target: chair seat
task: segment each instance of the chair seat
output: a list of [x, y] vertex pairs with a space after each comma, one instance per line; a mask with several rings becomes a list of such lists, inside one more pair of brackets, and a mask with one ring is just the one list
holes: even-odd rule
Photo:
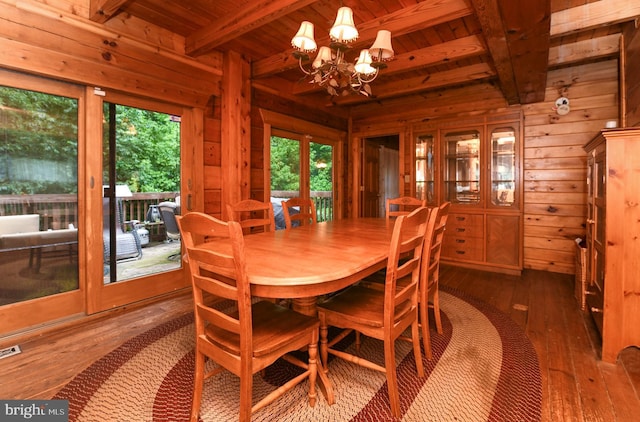
[[[365, 286], [355, 285], [332, 297], [318, 306], [322, 308], [330, 325], [339, 327], [343, 324], [351, 326], [355, 323], [362, 326], [368, 326], [372, 328], [383, 328], [384, 289], [373, 289]], [[406, 314], [412, 310], [410, 306], [400, 306], [396, 308], [395, 317], [395, 321], [402, 320]]]
[[[253, 356], [258, 358], [272, 353], [277, 350], [289, 345], [306, 330], [310, 332], [320, 326], [317, 318], [304, 315], [268, 301], [260, 301], [252, 305]], [[205, 332], [210, 341], [229, 352], [235, 354], [240, 354], [240, 338], [237, 334], [209, 325]], [[231, 315], [237, 318], [237, 311]]]

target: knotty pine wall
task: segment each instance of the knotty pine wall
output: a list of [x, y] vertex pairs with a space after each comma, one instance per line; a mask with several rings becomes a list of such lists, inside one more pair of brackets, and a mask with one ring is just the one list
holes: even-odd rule
[[625, 64], [624, 75], [624, 109], [626, 126], [640, 126], [640, 32], [640, 28], [636, 27], [636, 23], [628, 23], [624, 32], [624, 60]]
[[[582, 146], [592, 139], [608, 120], [617, 120], [619, 109], [618, 60], [610, 60], [602, 62], [550, 71], [547, 77], [547, 87], [544, 102], [523, 106], [524, 118], [524, 267], [562, 273], [574, 273], [575, 237], [585, 237], [586, 203], [586, 154]], [[570, 112], [562, 117], [553, 110], [555, 101], [561, 94], [570, 100]]]

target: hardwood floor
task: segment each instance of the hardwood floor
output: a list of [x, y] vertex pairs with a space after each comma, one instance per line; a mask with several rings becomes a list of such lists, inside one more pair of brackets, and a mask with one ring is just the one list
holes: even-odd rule
[[[605, 363], [599, 359], [599, 337], [590, 316], [581, 311], [574, 296], [574, 277], [569, 275], [527, 270], [519, 277], [448, 266], [441, 268], [441, 283], [468, 293], [490, 304], [506, 313], [524, 329], [538, 353], [543, 383], [542, 421], [633, 421], [640, 412], [640, 349], [628, 348], [621, 353], [617, 365]], [[184, 292], [168, 299], [140, 307], [118, 310], [105, 315], [19, 339], [0, 339], [0, 347], [12, 346], [18, 340], [22, 350], [21, 354], [0, 360], [0, 399], [49, 399], [72, 378], [93, 362], [130, 338], [162, 322], [192, 311], [190, 292]]]

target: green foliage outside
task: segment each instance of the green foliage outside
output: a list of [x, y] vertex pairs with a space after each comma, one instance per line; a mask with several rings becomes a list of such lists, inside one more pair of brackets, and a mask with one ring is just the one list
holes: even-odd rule
[[0, 194], [77, 193], [77, 147], [78, 125], [78, 105], [75, 99], [7, 87], [0, 87]]
[[[299, 191], [300, 160], [299, 141], [273, 136], [271, 139], [271, 189], [277, 191]], [[310, 145], [310, 189], [313, 191], [333, 191], [332, 178], [332, 146], [313, 142]]]
[[[127, 184], [132, 192], [172, 192], [179, 191], [180, 173], [180, 124], [170, 115], [126, 106], [116, 105], [116, 184]], [[108, 181], [108, 146], [105, 141], [103, 159], [104, 181]], [[105, 115], [104, 140], [108, 139], [109, 121], [108, 104], [105, 104]]]

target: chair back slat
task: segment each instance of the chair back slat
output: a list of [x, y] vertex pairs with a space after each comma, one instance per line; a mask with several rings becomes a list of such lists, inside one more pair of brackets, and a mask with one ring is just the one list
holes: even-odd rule
[[271, 231], [275, 231], [275, 223], [273, 205], [269, 202], [263, 202], [251, 199], [247, 199], [234, 204], [227, 204], [227, 211], [229, 220], [240, 222], [241, 226], [246, 235], [254, 232]]
[[[391, 330], [393, 326], [393, 322], [399, 320], [406, 312], [417, 307], [418, 299], [418, 288], [420, 280], [421, 261], [425, 236], [429, 219], [433, 211], [425, 207], [420, 207], [406, 215], [399, 215], [395, 222], [390, 248], [385, 281], [384, 317], [385, 323]], [[397, 289], [397, 280], [403, 278], [402, 289]]]
[[[184, 239], [192, 281], [196, 314], [196, 335], [204, 335], [204, 328], [210, 325], [241, 335], [242, 349], [251, 350], [252, 329], [251, 318], [251, 298], [244, 257], [244, 240], [240, 224], [234, 221], [224, 222], [205, 214], [191, 212], [184, 216], [177, 216], [177, 221]], [[205, 302], [205, 293], [209, 296], [236, 301], [238, 313], [231, 315], [210, 305]], [[197, 236], [200, 240], [212, 237], [230, 244], [229, 248], [221, 252], [202, 248], [193, 239]], [[218, 353], [225, 353], [224, 348], [219, 348]], [[213, 342], [210, 347], [217, 348]]]
[[426, 207], [426, 201], [418, 199], [413, 197], [403, 196], [404, 197], [390, 198], [386, 199], [385, 204], [385, 218], [397, 217], [403, 215], [407, 215], [414, 210], [420, 207]]
[[290, 229], [296, 225], [296, 224], [301, 225], [313, 224], [317, 223], [317, 217], [315, 204], [313, 200], [300, 198], [290, 198], [292, 199], [282, 201], [282, 206], [286, 229]]

